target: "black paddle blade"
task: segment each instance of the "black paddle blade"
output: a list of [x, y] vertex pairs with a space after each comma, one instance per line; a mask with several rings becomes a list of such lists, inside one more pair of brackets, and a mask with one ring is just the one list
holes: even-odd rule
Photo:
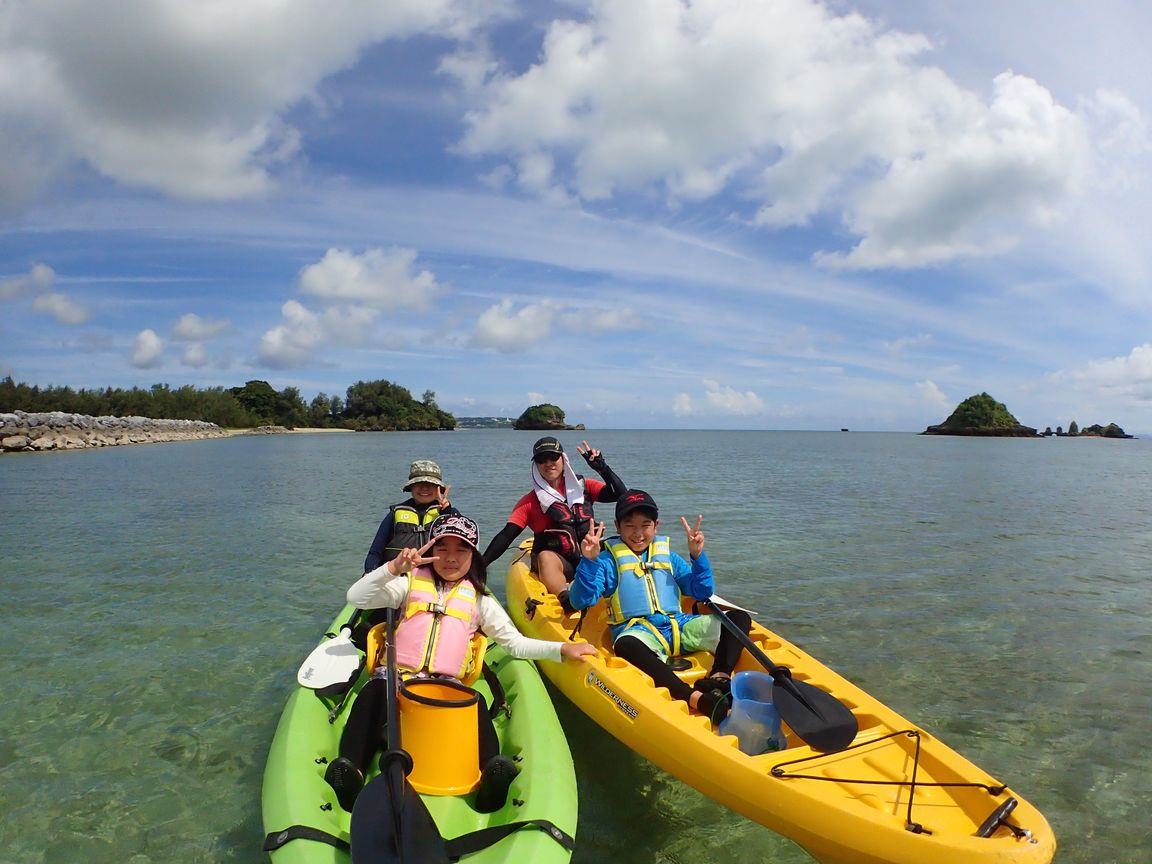
[[352, 864], [449, 864], [444, 841], [423, 800], [407, 780], [400, 765], [393, 765], [370, 781], [357, 797], [352, 813], [350, 831]]
[[829, 693], [803, 681], [798, 681], [786, 676], [775, 677], [773, 692], [773, 701], [782, 719], [798, 737], [815, 749], [824, 752], [835, 752], [843, 749], [851, 744], [858, 731], [858, 721], [849, 709]]

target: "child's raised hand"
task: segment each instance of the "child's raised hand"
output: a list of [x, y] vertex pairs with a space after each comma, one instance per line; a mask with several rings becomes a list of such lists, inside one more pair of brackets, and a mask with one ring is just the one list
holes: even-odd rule
[[446, 510], [451, 506], [449, 500], [450, 485], [438, 487], [437, 499], [438, 501], [438, 509], [442, 512]]
[[605, 526], [603, 521], [597, 523], [594, 520], [590, 525], [587, 533], [581, 542], [581, 550], [584, 557], [591, 560], [596, 560], [600, 552], [600, 545], [604, 535]]
[[704, 535], [700, 528], [702, 521], [702, 515], [698, 515], [696, 521], [695, 526], [690, 526], [686, 518], [682, 516], [681, 521], [686, 532], [688, 545], [691, 558], [695, 559], [699, 557], [704, 547]]
[[392, 575], [397, 577], [409, 572], [416, 567], [431, 563], [438, 560], [438, 556], [431, 556], [425, 557], [425, 553], [433, 546], [436, 540], [432, 539], [418, 549], [410, 548], [403, 548], [389, 566], [389, 571]]
[[597, 655], [597, 648], [586, 642], [564, 642], [561, 648], [562, 659], [576, 660], [582, 662], [587, 662], [587, 658], [592, 657]]

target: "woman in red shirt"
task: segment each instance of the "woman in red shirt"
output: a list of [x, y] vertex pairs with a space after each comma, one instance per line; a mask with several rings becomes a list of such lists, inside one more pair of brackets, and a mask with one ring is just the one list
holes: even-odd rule
[[574, 611], [568, 601], [568, 586], [581, 555], [580, 544], [593, 520], [592, 502], [615, 502], [628, 488], [607, 465], [600, 451], [590, 447], [586, 440], [576, 450], [604, 480], [584, 478], [576, 474], [560, 442], [551, 436], [536, 440], [532, 452], [532, 490], [523, 496], [514, 507], [504, 528], [491, 540], [483, 554], [485, 565], [491, 565], [527, 527], [534, 531], [532, 567], [548, 590], [557, 595], [567, 613]]

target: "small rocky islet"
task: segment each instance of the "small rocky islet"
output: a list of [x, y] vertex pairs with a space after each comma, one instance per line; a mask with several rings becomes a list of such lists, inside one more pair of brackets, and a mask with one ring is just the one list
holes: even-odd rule
[[1110, 423], [1105, 426], [1095, 424], [1080, 430], [1074, 420], [1066, 433], [1059, 425], [1054, 433], [1048, 426], [1042, 434], [1036, 428], [1022, 425], [1003, 403], [999, 402], [987, 393], [983, 392], [964, 399], [943, 423], [927, 427], [921, 434], [990, 437], [1097, 437], [1131, 439], [1133, 435], [1126, 434], [1118, 424]]

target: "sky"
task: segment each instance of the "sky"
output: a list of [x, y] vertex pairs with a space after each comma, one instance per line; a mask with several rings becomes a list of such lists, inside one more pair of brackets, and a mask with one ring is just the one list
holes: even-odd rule
[[1152, 434], [1152, 131], [1152, 62], [1142, 40], [1152, 29], [1152, 5], [1135, 0], [1072, 2], [753, 0], [389, 0], [4, 0], [0, 23], [0, 374], [31, 384], [79, 387], [238, 386], [251, 379], [341, 397], [354, 382], [386, 378], [460, 416], [517, 416], [531, 404], [551, 401], [588, 428], [702, 428], [915, 431], [941, 421], [967, 396], [986, 391], [1035, 428], [1117, 422], [1129, 432]]

